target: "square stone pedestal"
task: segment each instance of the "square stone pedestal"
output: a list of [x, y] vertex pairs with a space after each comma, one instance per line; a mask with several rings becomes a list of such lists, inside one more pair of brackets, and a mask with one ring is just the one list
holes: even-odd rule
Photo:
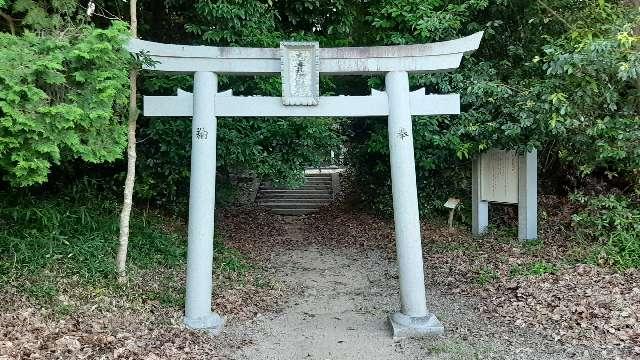
[[207, 332], [213, 335], [217, 335], [221, 332], [224, 325], [224, 319], [216, 313], [212, 312], [206, 316], [195, 318], [189, 318], [185, 316], [183, 319], [185, 326], [190, 329], [197, 330], [202, 330]]
[[389, 315], [389, 323], [390, 323], [394, 340], [408, 337], [413, 338], [442, 335], [444, 332], [444, 327], [433, 313], [423, 317], [411, 317], [396, 311], [396, 313]]

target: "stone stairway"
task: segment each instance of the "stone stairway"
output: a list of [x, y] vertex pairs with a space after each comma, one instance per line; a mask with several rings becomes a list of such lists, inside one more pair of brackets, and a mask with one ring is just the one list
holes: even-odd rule
[[265, 207], [270, 208], [272, 212], [281, 215], [302, 215], [312, 213], [318, 211], [321, 207], [330, 203], [333, 198], [332, 177], [332, 173], [315, 173], [313, 174], [305, 174], [305, 183], [300, 187], [292, 189], [275, 188], [267, 184], [261, 184], [258, 194], [257, 199], [258, 204]]

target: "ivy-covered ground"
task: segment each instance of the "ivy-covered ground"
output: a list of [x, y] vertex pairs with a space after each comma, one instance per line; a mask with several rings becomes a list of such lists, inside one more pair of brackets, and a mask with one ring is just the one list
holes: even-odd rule
[[[299, 353], [310, 359], [342, 358], [527, 359], [632, 359], [640, 357], [640, 273], [636, 270], [619, 271], [590, 264], [572, 238], [568, 217], [562, 215], [556, 199], [544, 199], [541, 242], [522, 244], [514, 239], [514, 228], [508, 218], [487, 237], [475, 240], [464, 227], [451, 230], [438, 223], [422, 224], [429, 306], [446, 325], [446, 336], [434, 339], [391, 341], [383, 319], [398, 305], [392, 222], [341, 207], [303, 218], [283, 218], [255, 208], [223, 211], [218, 224], [219, 241], [215, 281], [215, 309], [227, 317], [227, 327], [220, 337], [185, 330], [181, 324], [184, 284], [184, 261], [168, 262], [164, 256], [157, 257], [152, 265], [139, 261], [130, 275], [128, 286], [119, 287], [107, 279], [100, 285], [86, 283], [81, 275], [47, 278], [61, 269], [62, 259], [30, 273], [11, 272], [13, 277], [2, 284], [0, 344], [0, 359], [42, 358], [47, 359], [216, 359], [300, 358]], [[180, 246], [184, 245], [184, 223], [154, 215], [147, 219], [148, 234], [172, 234]], [[144, 244], [132, 242], [132, 254]]]

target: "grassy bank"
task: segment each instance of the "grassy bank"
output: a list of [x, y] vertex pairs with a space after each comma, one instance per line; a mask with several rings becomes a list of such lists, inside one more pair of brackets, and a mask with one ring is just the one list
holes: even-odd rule
[[[125, 297], [128, 301], [156, 301], [167, 306], [181, 306], [183, 301], [184, 281], [184, 266], [186, 255], [186, 230], [182, 219], [163, 215], [154, 210], [134, 209], [131, 220], [131, 235], [129, 247], [129, 284], [117, 285], [114, 261], [117, 247], [119, 203], [115, 196], [102, 193], [86, 182], [79, 182], [62, 192], [35, 193], [31, 192], [0, 192], [0, 287], [25, 296], [41, 304], [55, 304], [58, 299], [68, 297], [70, 292], [79, 297], [95, 297], [105, 294]], [[244, 273], [251, 267], [239, 252], [225, 247], [218, 238], [215, 245], [217, 273]]]

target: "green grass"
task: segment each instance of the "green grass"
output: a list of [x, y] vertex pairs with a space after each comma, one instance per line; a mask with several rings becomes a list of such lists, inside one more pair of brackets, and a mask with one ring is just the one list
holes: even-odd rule
[[499, 279], [499, 275], [496, 271], [491, 268], [487, 267], [483, 267], [485, 268], [480, 269], [477, 276], [476, 275], [475, 281], [480, 285], [485, 285], [493, 282]]
[[229, 248], [225, 246], [223, 240], [216, 234], [214, 245], [214, 265], [217, 270], [223, 272], [231, 272], [241, 274], [243, 274], [254, 268], [244, 257], [240, 252], [235, 249]]
[[[45, 199], [27, 195], [15, 197], [12, 203], [4, 202], [0, 207], [0, 255], [2, 262], [0, 269], [0, 281], [4, 282], [13, 280], [17, 277], [41, 273], [47, 269], [59, 275], [74, 276], [83, 280], [110, 279], [115, 278], [114, 261], [117, 245], [119, 205], [115, 201], [88, 194], [86, 199], [53, 198]], [[134, 211], [131, 222], [130, 255], [129, 260], [132, 265], [141, 268], [147, 268], [159, 263], [170, 266], [180, 263], [186, 254], [183, 236], [161, 230], [162, 220], [158, 215], [143, 211]]]
[[57, 297], [58, 293], [58, 289], [55, 284], [44, 282], [38, 282], [34, 284], [25, 284], [24, 291], [33, 299], [37, 300], [41, 302], [51, 302]]
[[576, 229], [575, 238], [578, 242], [578, 246], [587, 252], [586, 257], [588, 262], [602, 266], [609, 266], [621, 271], [633, 268], [640, 268], [640, 204], [637, 199], [613, 195], [587, 196], [583, 194], [573, 194], [570, 199], [583, 207], [580, 211], [572, 216], [573, 224]]
[[[128, 262], [130, 277], [140, 277], [161, 268], [166, 278], [161, 278], [156, 294], [131, 286], [119, 286], [116, 281], [115, 258], [118, 242], [120, 204], [111, 196], [102, 194], [89, 185], [80, 183], [59, 194], [39, 195], [25, 192], [0, 193], [0, 288], [10, 285], [39, 303], [51, 303], [59, 296], [61, 284], [66, 281], [82, 284], [86, 292], [96, 296], [107, 293], [130, 297], [137, 297], [141, 300], [156, 300], [161, 304], [169, 306], [182, 306], [184, 292], [183, 285], [174, 278], [183, 271], [186, 255], [186, 230], [179, 220], [162, 216], [158, 212], [134, 209], [131, 220]], [[216, 272], [244, 273], [252, 267], [238, 251], [226, 248], [218, 237], [215, 242]]]
[[536, 254], [541, 251], [544, 247], [544, 241], [541, 239], [537, 239], [533, 240], [526, 240], [521, 242], [521, 246], [526, 253], [530, 255], [532, 255]]
[[557, 267], [554, 265], [541, 260], [542, 261], [538, 261], [524, 265], [518, 265], [511, 268], [509, 273], [511, 277], [537, 276], [541, 276], [545, 274], [553, 273], [557, 273]]

